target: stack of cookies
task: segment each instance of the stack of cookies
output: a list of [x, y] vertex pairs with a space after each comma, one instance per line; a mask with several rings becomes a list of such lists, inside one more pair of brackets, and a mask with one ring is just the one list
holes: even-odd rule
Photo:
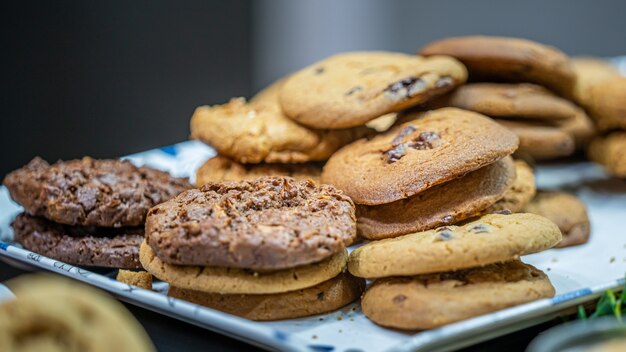
[[348, 265], [349, 271], [356, 276], [375, 280], [362, 297], [362, 310], [367, 317], [383, 326], [410, 330], [428, 329], [535, 300], [553, 296], [555, 292], [547, 276], [537, 269], [518, 260], [519, 256], [538, 252], [550, 248], [561, 240], [561, 233], [557, 226], [547, 219], [537, 215], [520, 213], [507, 215], [491, 214], [458, 226], [448, 226], [395, 238], [371, 242], [351, 252]]
[[578, 149], [585, 147], [594, 134], [593, 124], [583, 109], [568, 100], [574, 96], [576, 77], [569, 58], [558, 49], [527, 40], [513, 38], [470, 36], [444, 39], [425, 46], [419, 55], [450, 55], [462, 61], [467, 67], [470, 80], [476, 82], [461, 87], [451, 94], [421, 108], [430, 109], [437, 107], [451, 106], [478, 112], [494, 118], [500, 123], [515, 132], [520, 139], [519, 155], [537, 160], [553, 159], [570, 155]]
[[356, 238], [355, 210], [352, 201], [340, 191], [330, 185], [318, 185], [311, 181], [300, 181], [287, 177], [263, 177], [253, 180], [235, 182], [209, 183], [200, 188], [184, 192], [178, 196], [151, 209], [146, 220], [146, 240], [141, 246], [140, 259], [145, 269], [158, 278], [170, 284], [169, 295], [254, 320], [273, 320], [300, 317], [332, 311], [358, 299], [365, 286], [364, 280], [356, 278], [344, 271], [348, 255], [346, 248]]
[[149, 209], [191, 187], [186, 180], [174, 178], [166, 173], [146, 167], [136, 167], [127, 161], [115, 160], [96, 160], [86, 157], [82, 159], [55, 163], [51, 165], [39, 158], [33, 159], [28, 165], [7, 175], [3, 182], [13, 199], [24, 208], [24, 213], [17, 216], [12, 225], [16, 242], [20, 243], [24, 248], [57, 260], [76, 265], [134, 269], [142, 268], [139, 262], [139, 248], [144, 236], [144, 221]]
[[575, 95], [579, 103], [587, 109], [594, 120], [601, 134], [594, 139], [589, 148], [588, 153], [591, 159], [604, 166], [610, 174], [622, 178], [626, 177], [626, 77], [621, 76], [615, 67], [603, 60], [591, 58], [582, 58], [573, 60], [574, 69], [578, 78]]

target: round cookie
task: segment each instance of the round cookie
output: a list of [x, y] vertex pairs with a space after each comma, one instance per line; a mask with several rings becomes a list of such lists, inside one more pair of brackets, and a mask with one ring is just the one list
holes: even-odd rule
[[[351, 253], [348, 264], [349, 271], [355, 276], [367, 278], [414, 275], [455, 270], [508, 261], [523, 255], [539, 252], [551, 248], [563, 239], [560, 230], [553, 222], [539, 215], [523, 213], [509, 215], [493, 214], [486, 215], [476, 220], [460, 226], [450, 226], [369, 243], [358, 248]], [[394, 265], [388, 265], [392, 259]]]
[[371, 206], [357, 205], [357, 228], [359, 236], [372, 240], [394, 237], [412, 232], [421, 231], [456, 222], [478, 215], [486, 208], [493, 204], [504, 195], [511, 186], [515, 178], [515, 168], [511, 158], [507, 157], [492, 164], [472, 172], [462, 177], [432, 188], [408, 198], [386, 204]]
[[485, 210], [483, 214], [505, 211], [509, 211], [514, 213], [521, 212], [536, 194], [535, 178], [532, 168], [525, 162], [521, 160], [515, 160], [516, 177], [510, 188], [506, 190], [502, 198]]
[[290, 319], [320, 314], [336, 310], [358, 299], [365, 289], [365, 283], [363, 279], [356, 278], [348, 273], [342, 273], [329, 280], [308, 288], [283, 293], [271, 294], [260, 294], [254, 295], [209, 293], [198, 291], [183, 289], [171, 286], [167, 295], [252, 320], [263, 321]]
[[141, 268], [139, 261], [139, 247], [144, 237], [144, 227], [122, 228], [84, 228], [58, 224], [44, 219], [30, 216], [23, 213], [16, 217], [12, 224], [14, 235], [14, 240], [25, 248], [36, 253], [70, 264], [77, 265], [133, 269]]
[[545, 88], [534, 84], [523, 83], [517, 84], [491, 83], [472, 83], [460, 87], [436, 103], [477, 112], [492, 117], [547, 120], [552, 121], [556, 120], [571, 119], [579, 112], [579, 108], [569, 101], [557, 96]]
[[570, 119], [555, 121], [555, 125], [557, 128], [573, 137], [575, 143], [576, 149], [582, 150], [588, 145], [596, 133], [596, 129], [592, 120], [591, 120], [583, 109], [577, 107], [577, 113]]
[[356, 236], [356, 223], [354, 203], [348, 197], [331, 185], [317, 185], [311, 181], [299, 181], [286, 177], [266, 177], [252, 180], [205, 184], [201, 189], [190, 190], [167, 202], [162, 203], [151, 209], [146, 220], [146, 236], [148, 243], [164, 262], [182, 265], [216, 266], [262, 270], [278, 270], [320, 261], [342, 250], [353, 242]]
[[569, 134], [555, 126], [548, 126], [538, 123], [534, 123], [516, 120], [518, 121], [500, 119], [496, 122], [514, 132], [519, 138], [519, 146], [517, 153], [530, 155], [534, 160], [544, 160], [553, 159], [566, 156], [573, 154], [576, 148], [574, 138]]
[[350, 52], [333, 56], [313, 64], [291, 75], [281, 87], [279, 96], [280, 104], [285, 114], [295, 121], [314, 128], [328, 128], [333, 129], [360, 126], [373, 119], [391, 112], [399, 111], [442, 94], [465, 82], [467, 73], [463, 65], [453, 58], [440, 56], [427, 58], [399, 53], [385, 52]]
[[255, 103], [248, 103], [242, 98], [237, 98], [224, 105], [208, 106], [201, 106], [196, 109], [191, 120], [191, 138], [198, 139], [214, 147], [220, 155], [226, 156], [241, 163], [301, 163], [311, 161], [322, 161], [327, 159], [338, 149], [347, 144], [372, 132], [369, 128], [361, 127], [352, 129], [330, 130], [320, 130], [307, 128], [291, 120], [284, 115], [276, 101], [272, 101], [267, 98], [261, 99]]
[[63, 278], [37, 274], [24, 276], [11, 280], [7, 284], [18, 298], [0, 304], [0, 350], [10, 352], [45, 351], [61, 351], [72, 352], [95, 351], [142, 352], [156, 351], [144, 329], [125, 308], [113, 298], [89, 286]]
[[369, 140], [361, 139], [343, 148], [332, 156], [324, 167], [321, 182], [331, 184], [344, 191], [356, 204], [373, 205], [389, 203], [414, 195], [434, 186], [441, 184], [492, 163], [510, 154], [517, 149], [518, 139], [514, 134], [483, 115], [455, 108], [445, 108], [411, 116], [414, 120], [399, 125], [387, 132], [376, 136]]
[[424, 56], [439, 55], [447, 55], [457, 58], [467, 67], [470, 79], [474, 81], [500, 81], [537, 83], [566, 96], [572, 95], [576, 78], [568, 56], [556, 48], [525, 39], [505, 37], [487, 36], [465, 36], [448, 38], [433, 42], [422, 48], [419, 54]]
[[170, 198], [191, 187], [186, 180], [175, 178], [164, 172], [145, 167], [136, 167], [128, 161], [118, 160], [97, 160], [87, 157], [78, 160], [60, 161], [51, 165], [42, 159], [37, 157], [24, 167], [8, 174], [3, 181], [13, 199], [24, 207], [25, 211], [31, 215], [44, 217], [52, 221], [69, 225], [115, 227], [143, 225], [147, 213], [150, 208]]
[[421, 329], [429, 329], [533, 301], [554, 296], [555, 290], [545, 274], [532, 266], [518, 261], [512, 261], [462, 271], [409, 277], [388, 278], [376, 280], [363, 295], [361, 304], [363, 312], [368, 318], [380, 325], [393, 328], [412, 330]]
[[298, 180], [312, 180], [319, 184], [323, 164], [319, 163], [287, 164], [242, 164], [222, 156], [218, 155], [206, 161], [196, 172], [196, 186], [199, 187], [205, 184], [213, 182], [230, 181], [238, 181], [257, 178], [265, 176], [287, 176], [292, 177]]
[[292, 291], [314, 286], [338, 275], [345, 269], [346, 262], [348, 255], [346, 249], [321, 262], [275, 271], [259, 272], [247, 269], [243, 269], [220, 267], [184, 266], [169, 264], [161, 261], [147, 243], [143, 242], [140, 249], [140, 260], [144, 268], [154, 276], [179, 288], [208, 292], [212, 292], [224, 294], [271, 294]]
[[578, 104], [588, 107], [589, 99], [589, 90], [593, 84], [594, 85], [606, 79], [621, 75], [620, 74], [616, 66], [605, 60], [592, 57], [576, 57], [571, 60], [572, 66], [577, 78], [574, 93], [574, 97]]
[[590, 235], [590, 224], [585, 204], [580, 199], [573, 195], [562, 192], [551, 192], [541, 191], [536, 196], [526, 207], [525, 211], [543, 216], [554, 222], [559, 228], [563, 235], [563, 240], [556, 245], [557, 248], [572, 246], [586, 243]]
[[626, 77], [620, 76], [616, 76], [603, 80], [597, 84], [593, 84], [588, 91], [588, 97], [589, 101], [586, 105], [590, 113], [596, 122], [599, 130], [604, 131], [608, 131], [614, 129], [626, 129], [626, 96]]
[[590, 145], [588, 152], [590, 159], [604, 166], [609, 173], [617, 177], [626, 178], [626, 132], [623, 132], [614, 132], [606, 136], [600, 136], [595, 138]]

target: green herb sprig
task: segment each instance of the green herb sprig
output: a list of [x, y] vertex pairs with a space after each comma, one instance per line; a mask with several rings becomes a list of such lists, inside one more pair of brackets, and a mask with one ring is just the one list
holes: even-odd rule
[[578, 305], [578, 318], [582, 320], [591, 319], [607, 316], [615, 316], [621, 323], [622, 319], [622, 315], [626, 310], [626, 282], [621, 292], [620, 296], [616, 297], [614, 292], [610, 290], [605, 291], [596, 305], [595, 310], [592, 314], [588, 315], [582, 305]]

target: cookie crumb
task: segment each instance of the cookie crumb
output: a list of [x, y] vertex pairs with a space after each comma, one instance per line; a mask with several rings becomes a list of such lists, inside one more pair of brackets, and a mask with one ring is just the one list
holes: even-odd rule
[[609, 262], [612, 263], [613, 263], [617, 260], [616, 259], [613, 255], [613, 257], [611, 257]]
[[316, 340], [318, 338], [317, 335], [312, 335], [311, 339], [312, 338], [314, 340]]
[[340, 321], [344, 320], [343, 319], [343, 318], [340, 314], [338, 317], [337, 315], [337, 320]]
[[558, 259], [556, 258], [552, 258], [551, 262], [554, 263], [558, 262]]
[[116, 277], [117, 281], [149, 290], [153, 289], [152, 288], [152, 275], [145, 271], [139, 271], [137, 272], [129, 270], [120, 269]]
[[339, 328], [338, 333], [342, 333], [342, 330], [340, 329]]

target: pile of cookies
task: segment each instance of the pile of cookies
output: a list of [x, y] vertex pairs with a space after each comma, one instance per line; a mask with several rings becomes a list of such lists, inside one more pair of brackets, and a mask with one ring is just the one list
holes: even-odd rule
[[24, 208], [24, 213], [17, 216], [13, 223], [14, 239], [25, 248], [57, 260], [76, 265], [132, 269], [140, 269], [139, 248], [144, 236], [144, 221], [149, 209], [191, 187], [187, 180], [175, 178], [164, 172], [145, 167], [137, 167], [127, 161], [115, 160], [96, 160], [86, 157], [82, 159], [49, 164], [41, 158], [36, 158], [22, 168], [8, 174], [3, 181], [13, 199]]
[[318, 185], [309, 180], [301, 181], [285, 177], [265, 177], [260, 179], [240, 182], [210, 183], [200, 188], [184, 192], [178, 196], [151, 209], [146, 220], [146, 241], [141, 245], [140, 260], [147, 271], [170, 284], [169, 295], [254, 320], [272, 320], [294, 318], [333, 311], [359, 298], [366, 283], [346, 272], [347, 248], [356, 238], [355, 210], [352, 200], [330, 185]]

